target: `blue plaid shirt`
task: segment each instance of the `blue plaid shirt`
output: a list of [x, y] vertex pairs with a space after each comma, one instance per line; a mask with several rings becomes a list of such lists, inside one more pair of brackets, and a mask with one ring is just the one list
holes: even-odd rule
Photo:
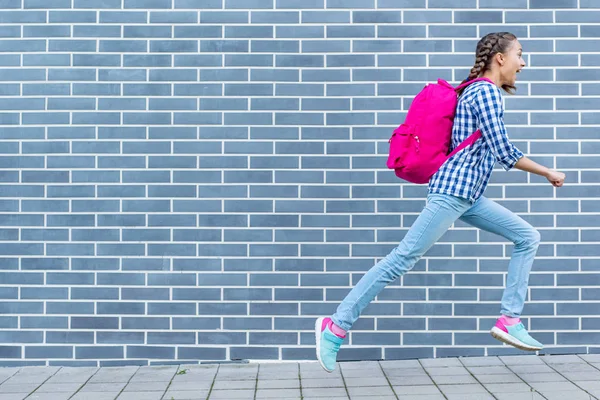
[[504, 112], [500, 88], [486, 81], [478, 81], [468, 86], [463, 93], [458, 102], [453, 127], [450, 150], [454, 149], [464, 140], [479, 128], [483, 135], [471, 146], [464, 149], [445, 162], [429, 181], [429, 193], [442, 193], [466, 199], [474, 202], [484, 193], [496, 162], [506, 170], [511, 169], [524, 154], [509, 141], [503, 121]]

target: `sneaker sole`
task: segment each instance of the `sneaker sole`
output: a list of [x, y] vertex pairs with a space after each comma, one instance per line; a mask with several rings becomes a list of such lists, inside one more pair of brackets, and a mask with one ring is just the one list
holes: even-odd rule
[[543, 347], [531, 346], [526, 344], [522, 342], [516, 338], [496, 327], [493, 327], [490, 331], [490, 333], [495, 339], [519, 349], [527, 351], [534, 351], [541, 350]]
[[320, 352], [321, 330], [322, 323], [325, 318], [321, 317], [316, 320], [315, 324], [315, 328], [316, 350], [316, 355], [319, 362], [319, 363], [324, 370], [329, 373], [333, 372], [333, 370], [330, 370], [326, 368], [322, 361], [320, 356]]

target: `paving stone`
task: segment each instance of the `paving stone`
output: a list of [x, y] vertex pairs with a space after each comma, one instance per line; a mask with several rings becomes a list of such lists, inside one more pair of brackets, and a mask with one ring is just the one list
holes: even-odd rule
[[567, 381], [563, 382], [537, 382], [529, 383], [533, 388], [545, 395], [547, 393], [552, 393], [560, 391], [564, 391], [565, 392], [570, 391], [575, 392], [579, 390], [573, 383]]
[[0, 393], [29, 393], [33, 392], [36, 388], [40, 386], [39, 384], [26, 383], [22, 384], [15, 384], [5, 383], [0, 386]]
[[116, 400], [161, 400], [165, 391], [141, 391], [139, 392], [122, 392]]
[[50, 377], [46, 383], [78, 383], [82, 384], [89, 380], [99, 369], [96, 367], [64, 367], [51, 377]]
[[512, 374], [503, 374], [499, 375], [479, 375], [477, 378], [481, 384], [497, 383], [501, 383], [505, 384], [512, 383], [522, 383], [523, 381], [516, 375]]
[[466, 384], [464, 385], [439, 385], [438, 387], [445, 395], [452, 394], [471, 394], [484, 393], [488, 393], [488, 390], [483, 386], [479, 384]]
[[119, 393], [120, 392], [89, 392], [83, 393], [79, 392], [70, 400], [114, 400]]
[[300, 379], [284, 380], [263, 380], [259, 379], [258, 382], [258, 387], [257, 385], [258, 390], [265, 389], [291, 389], [300, 388]]
[[164, 395], [163, 399], [168, 400], [206, 400], [208, 396], [208, 391], [182, 391], [170, 390]]
[[532, 388], [525, 383], [489, 383], [484, 385], [489, 391], [495, 394], [506, 392], [513, 392], [517, 393], [524, 392], [531, 392]]
[[345, 379], [346, 385], [348, 387], [368, 387], [389, 386], [390, 385], [385, 377], [379, 378], [359, 378]]
[[544, 365], [531, 365], [515, 366], [511, 366], [509, 367], [513, 372], [518, 374], [525, 373], [553, 373], [555, 372], [552, 368], [547, 365], [543, 364]]
[[299, 388], [294, 389], [269, 389], [257, 390], [256, 395], [256, 399], [278, 399], [282, 397], [290, 397], [294, 396], [300, 397], [301, 393]]
[[584, 391], [580, 390], [578, 391], [561, 391], [553, 392], [549, 393], [543, 392], [544, 397], [548, 400], [566, 400], [564, 399], [573, 400], [590, 400], [590, 395]]
[[308, 388], [302, 387], [302, 393], [304, 397], [336, 397], [336, 396], [341, 397], [347, 396], [347, 392], [345, 388], [341, 387], [333, 387], [324, 389], [324, 387], [314, 388]]
[[37, 389], [35, 393], [41, 393], [64, 392], [68, 392], [75, 393], [80, 387], [81, 389], [82, 384], [78, 383], [45, 383]]
[[26, 398], [29, 394], [30, 393], [0, 393], [0, 400], [22, 400]]
[[513, 374], [513, 372], [505, 366], [488, 366], [484, 367], [469, 367], [468, 369], [472, 374], [478, 376], [476, 375], [505, 374]]
[[194, 390], [199, 391], [203, 390], [207, 391], [211, 389], [212, 382], [202, 382], [204, 381], [196, 382], [189, 382], [172, 382], [170, 386], [169, 385], [169, 390], [184, 391], [190, 391]]
[[256, 380], [253, 381], [249, 380], [227, 380], [221, 379], [215, 381], [213, 386], [213, 390], [229, 390], [236, 389], [254, 390], [256, 387]]
[[441, 394], [437, 395], [431, 395], [415, 396], [411, 395], [407, 396], [399, 396], [399, 400], [445, 400], [446, 398]]
[[27, 397], [27, 400], [67, 400], [71, 398], [72, 395], [73, 397], [73, 392], [66, 392], [44, 393], [40, 393], [36, 392]]
[[540, 360], [540, 357], [535, 355], [523, 355], [519, 356], [500, 356], [499, 359], [504, 363], [509, 366], [516, 365], [529, 365], [544, 364], [544, 362]]
[[426, 368], [427, 373], [428, 373], [432, 376], [443, 376], [450, 375], [454, 376], [461, 375], [470, 375], [470, 372], [466, 368], [462, 367], [443, 367], [441, 368]]
[[418, 368], [422, 368], [421, 365], [418, 360], [394, 360], [392, 361], [381, 361], [379, 362], [383, 369], [401, 369], [412, 368], [410, 369]]
[[565, 382], [567, 381], [564, 377], [557, 373], [540, 373], [538, 374], [519, 374], [519, 377], [529, 384], [536, 382]]
[[486, 392], [487, 393], [464, 394], [466, 393], [458, 394], [447, 394], [446, 396], [448, 400], [495, 400], [495, 397]]
[[342, 371], [342, 375], [347, 378], [363, 377], [367, 378], [368, 377], [384, 377], [384, 373], [382, 369], [381, 368], [375, 369], [369, 368], [371, 369], [362, 370], [358, 369], [350, 370], [344, 370]]
[[403, 386], [424, 385], [431, 385], [434, 383], [429, 376], [425, 375], [424, 376], [418, 375], [420, 376], [392, 376], [388, 377], [390, 384], [394, 386]]
[[88, 383], [81, 388], [80, 392], [86, 392], [84, 393], [93, 392], [114, 392], [114, 391], [118, 392], [122, 391], [126, 384], [122, 382], [116, 382], [114, 383]]
[[419, 360], [423, 367], [427, 368], [446, 367], [464, 367], [459, 360], [455, 358], [440, 358], [438, 359], [421, 359]]
[[219, 400], [240, 399], [254, 399], [255, 390], [213, 390], [210, 395], [210, 400]]
[[344, 371], [350, 370], [353, 369], [363, 370], [374, 369], [380, 369], [379, 362], [377, 361], [361, 361], [357, 362], [350, 362], [340, 363], [340, 368]]
[[494, 394], [498, 400], [545, 400], [545, 398], [540, 394], [536, 392], [505, 392], [507, 393]]
[[439, 376], [432, 376], [432, 378], [436, 384], [440, 385], [445, 384], [474, 384], [479, 383], [470, 375], [441, 375]]
[[127, 367], [105, 367], [100, 369], [89, 381], [89, 383], [127, 383], [140, 367], [130, 366]]
[[351, 398], [358, 396], [372, 396], [376, 398], [380, 396], [393, 396], [394, 394], [392, 387], [388, 386], [386, 387], [348, 387], [348, 392]]
[[483, 367], [500, 366], [504, 366], [504, 363], [497, 357], [466, 357], [459, 360], [464, 366], [471, 367]]
[[415, 396], [422, 395], [441, 394], [440, 390], [434, 385], [422, 385], [420, 386], [394, 386], [393, 388], [396, 394], [400, 396], [401, 395], [406, 396], [411, 395]]
[[584, 363], [586, 361], [576, 355], [552, 355], [550, 356], [546, 356], [540, 357], [540, 360], [548, 364], [558, 364], [579, 363]]
[[302, 388], [317, 388], [322, 387], [329, 388], [340, 387], [344, 387], [344, 381], [340, 376], [335, 378], [323, 379], [302, 379], [301, 384]]
[[160, 391], [164, 392], [167, 388], [170, 382], [163, 382], [159, 381], [157, 382], [131, 382], [124, 388], [124, 392], [150, 391]]

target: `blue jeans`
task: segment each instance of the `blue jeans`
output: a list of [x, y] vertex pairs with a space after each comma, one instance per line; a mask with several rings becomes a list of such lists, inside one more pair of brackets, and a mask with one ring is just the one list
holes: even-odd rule
[[344, 330], [348, 330], [359, 317], [363, 309], [390, 283], [413, 268], [416, 263], [440, 238], [457, 219], [476, 227], [502, 236], [514, 243], [515, 245], [508, 268], [507, 284], [501, 302], [501, 314], [513, 317], [520, 317], [527, 292], [529, 275], [540, 241], [540, 233], [528, 223], [514, 213], [485, 197], [481, 197], [473, 203], [468, 200], [444, 194], [429, 194], [426, 206], [407, 233], [401, 243], [365, 274], [338, 307], [332, 318], [333, 322]]

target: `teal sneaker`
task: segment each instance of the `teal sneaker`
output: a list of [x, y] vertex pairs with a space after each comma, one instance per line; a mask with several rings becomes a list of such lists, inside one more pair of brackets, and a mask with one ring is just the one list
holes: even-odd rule
[[321, 317], [316, 320], [315, 326], [316, 348], [316, 352], [317, 358], [320, 364], [326, 371], [332, 373], [335, 369], [337, 354], [344, 340], [345, 339], [334, 334], [330, 329], [331, 319]]
[[531, 351], [535, 351], [543, 349], [543, 345], [539, 342], [530, 336], [521, 321], [514, 325], [506, 325], [500, 317], [490, 332], [493, 337], [498, 340], [522, 350]]

